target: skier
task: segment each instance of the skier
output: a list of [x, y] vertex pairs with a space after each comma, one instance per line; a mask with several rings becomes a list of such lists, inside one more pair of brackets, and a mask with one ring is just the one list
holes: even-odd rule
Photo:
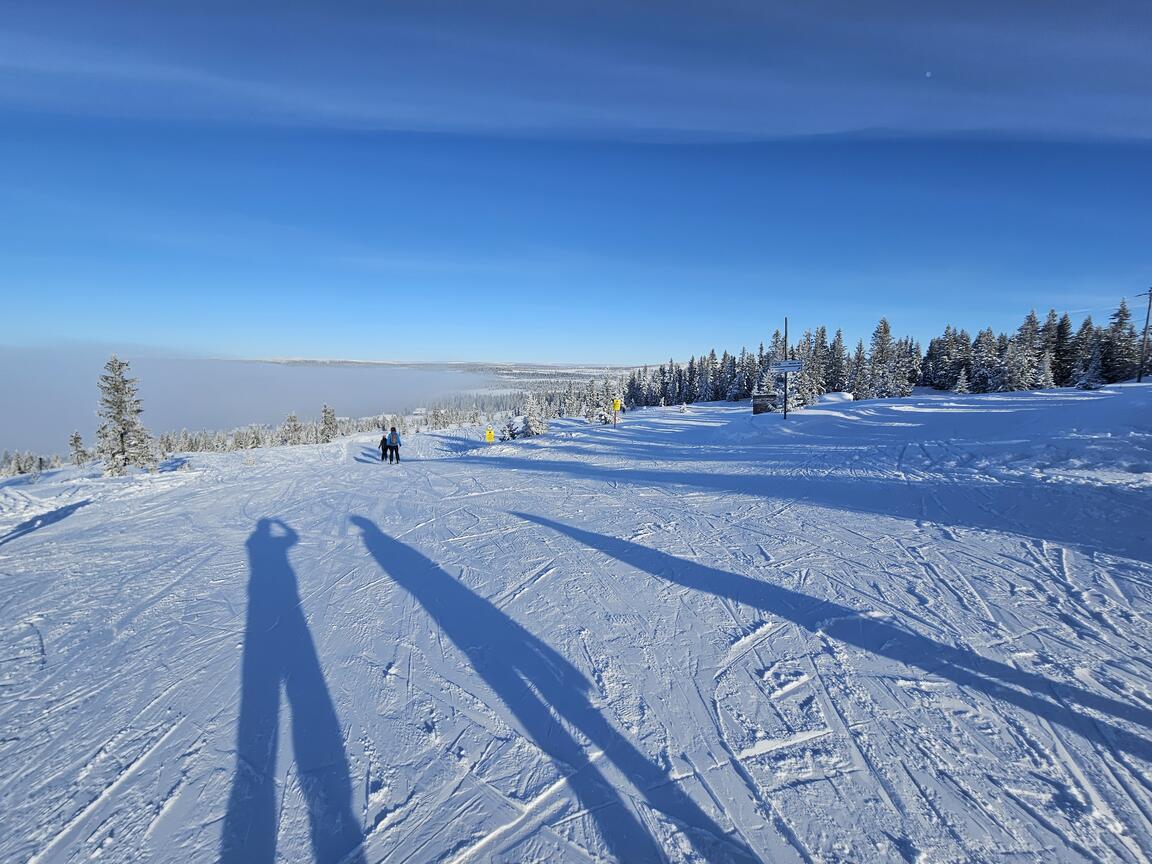
[[388, 461], [391, 465], [394, 457], [396, 463], [400, 463], [400, 456], [399, 451], [401, 444], [401, 438], [394, 425], [386, 437]]
[[381, 462], [384, 462], [389, 450], [388, 439], [388, 435], [386, 432], [382, 437], [379, 446], [381, 454]]

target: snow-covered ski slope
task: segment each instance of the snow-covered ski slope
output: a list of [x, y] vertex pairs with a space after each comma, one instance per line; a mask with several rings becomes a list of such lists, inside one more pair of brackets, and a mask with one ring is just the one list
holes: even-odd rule
[[483, 446], [480, 429], [409, 436], [400, 466], [380, 465], [374, 440], [191, 457], [182, 469], [118, 480], [69, 471], [0, 485], [0, 860], [161, 862], [790, 861], [1146, 861], [1152, 842], [1152, 387], [1132, 385], [1098, 391], [974, 396], [925, 395], [902, 401], [827, 404], [790, 416], [751, 416], [745, 404], [636, 411], [614, 429], [558, 422], [544, 438]]

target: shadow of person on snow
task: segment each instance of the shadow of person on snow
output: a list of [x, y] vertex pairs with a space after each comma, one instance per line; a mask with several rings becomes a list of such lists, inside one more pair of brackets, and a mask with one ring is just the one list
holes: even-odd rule
[[1152, 760], [1152, 742], [1115, 724], [1072, 710], [1070, 703], [1152, 730], [1152, 710], [1103, 696], [1077, 686], [1057, 682], [962, 649], [938, 642], [880, 619], [866, 617], [857, 610], [756, 579], [695, 563], [625, 540], [595, 533], [530, 514], [512, 513], [522, 519], [553, 530], [657, 578], [753, 607], [807, 629], [952, 681], [961, 686], [1014, 705], [1052, 723], [1060, 725], [1100, 746], [1119, 748], [1145, 761]]
[[0, 546], [4, 545], [39, 529], [58, 522], [71, 515], [77, 510], [87, 505], [91, 502], [88, 499], [72, 503], [48, 512], [36, 516], [21, 523], [0, 538]]
[[269, 864], [275, 860], [278, 824], [276, 769], [281, 686], [291, 707], [292, 742], [299, 783], [307, 803], [313, 854], [317, 864], [363, 864], [361, 825], [352, 813], [350, 776], [343, 736], [301, 605], [295, 574], [288, 560], [288, 551], [298, 540], [296, 533], [281, 520], [260, 519], [246, 543], [250, 569], [246, 629], [242, 666], [242, 693], [238, 725], [236, 768], [221, 837], [220, 864]]
[[741, 840], [724, 831], [660, 768], [617, 731], [589, 701], [590, 683], [568, 660], [416, 550], [384, 534], [372, 521], [355, 515], [350, 521], [362, 530], [365, 546], [381, 568], [419, 603], [515, 717], [524, 733], [567, 772], [566, 781], [584, 809], [594, 818], [612, 856], [623, 862], [664, 861], [663, 854], [622, 796], [598, 770], [579, 743], [551, 713], [580, 730], [637, 788], [650, 805], [680, 823], [705, 861], [759, 861]]
[[379, 464], [384, 461], [381, 457], [381, 451], [379, 447], [362, 447], [360, 454], [354, 457], [354, 461], [367, 464]]
[[[731, 473], [674, 470], [658, 467], [619, 468], [571, 460], [501, 456], [501, 467], [519, 471], [563, 475], [578, 479], [651, 487], [688, 487], [708, 491], [772, 498], [823, 507], [1027, 537], [1152, 563], [1152, 497], [1142, 490], [1044, 482], [1029, 478], [1002, 479], [994, 483], [980, 483], [969, 479], [941, 484], [911, 483], [895, 478], [858, 477], [849, 475], [807, 476], [782, 471]], [[452, 458], [467, 463], [485, 458], [467, 453]]]

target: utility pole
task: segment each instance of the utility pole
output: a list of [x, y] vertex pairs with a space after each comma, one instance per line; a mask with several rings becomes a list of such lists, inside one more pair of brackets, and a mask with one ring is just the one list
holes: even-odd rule
[[1141, 384], [1143, 372], [1145, 367], [1149, 341], [1149, 323], [1152, 318], [1152, 287], [1142, 294], [1136, 296], [1148, 296], [1148, 308], [1144, 330], [1138, 371], [1137, 382]]

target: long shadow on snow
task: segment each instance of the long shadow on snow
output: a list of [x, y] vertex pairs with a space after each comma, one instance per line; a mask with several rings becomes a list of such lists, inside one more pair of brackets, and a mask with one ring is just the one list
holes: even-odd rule
[[366, 464], [378, 464], [384, 461], [380, 457], [380, 448], [376, 447], [363, 447], [359, 456], [354, 457], [355, 461]]
[[1057, 682], [905, 630], [886, 621], [862, 616], [857, 610], [766, 582], [692, 562], [637, 544], [524, 513], [512, 513], [518, 517], [553, 530], [657, 578], [751, 606], [815, 632], [955, 682], [960, 685], [1014, 705], [1103, 746], [1121, 749], [1144, 761], [1152, 761], [1152, 742], [1109, 722], [1092, 718], [1068, 708], [1069, 702], [1152, 730], [1152, 711], [1091, 692], [1079, 687]]
[[483, 449], [490, 445], [484, 441], [467, 437], [436, 432], [429, 433], [427, 437], [432, 438], [444, 445], [441, 449], [451, 453], [461, 453]]
[[276, 771], [281, 685], [291, 706], [292, 740], [299, 783], [307, 803], [313, 853], [317, 864], [333, 864], [340, 861], [363, 864], [361, 828], [352, 811], [349, 768], [340, 727], [302, 608], [295, 575], [288, 560], [288, 551], [298, 540], [296, 533], [279, 519], [261, 519], [246, 543], [250, 568], [246, 630], [242, 666], [242, 692], [237, 737], [237, 762], [221, 839], [220, 864], [262, 864], [275, 861], [279, 814], [276, 801]]
[[91, 503], [88, 499], [72, 503], [48, 512], [36, 516], [17, 525], [0, 539], [0, 546], [4, 545], [39, 529], [58, 522], [71, 515], [77, 510]]
[[362, 530], [365, 546], [382, 569], [419, 602], [517, 719], [526, 733], [550, 757], [571, 769], [566, 782], [597, 823], [611, 854], [622, 862], [661, 861], [665, 858], [618, 791], [612, 788], [570, 733], [554, 719], [549, 707], [580, 731], [637, 785], [650, 805], [686, 826], [689, 838], [706, 861], [758, 861], [744, 843], [726, 834], [661, 768], [654, 764], [615, 729], [588, 700], [589, 682], [568, 660], [416, 550], [384, 534], [371, 520], [355, 515], [349, 520]]
[[[734, 474], [605, 467], [577, 461], [502, 457], [499, 464], [515, 470], [566, 475], [584, 479], [649, 486], [687, 486], [710, 491], [767, 497], [819, 506], [1003, 533], [1013, 533], [1152, 563], [1152, 496], [1133, 490], [1023, 481], [922, 483], [859, 477], [817, 477], [797, 475]], [[483, 457], [463, 455], [458, 461], [478, 461]]]

